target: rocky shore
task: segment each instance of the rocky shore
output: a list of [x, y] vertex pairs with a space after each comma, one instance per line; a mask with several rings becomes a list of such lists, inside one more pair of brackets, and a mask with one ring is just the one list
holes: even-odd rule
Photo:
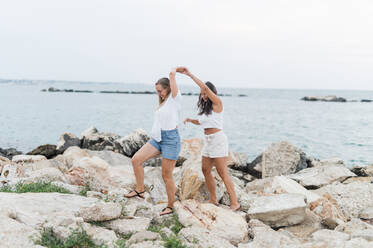
[[[202, 139], [182, 140], [182, 148], [177, 166], [174, 171], [174, 178], [177, 189], [174, 215], [159, 216], [160, 210], [166, 206], [167, 197], [161, 175], [160, 158], [153, 159], [145, 164], [145, 184], [147, 191], [144, 199], [136, 198], [127, 199], [122, 196], [134, 187], [135, 181], [130, 158], [150, 137], [142, 130], [136, 130], [124, 138], [116, 134], [100, 132], [92, 127], [83, 132], [80, 138], [70, 133], [62, 134], [57, 145], [43, 145], [25, 155], [13, 150], [0, 149], [0, 247], [56, 247], [50, 243], [86, 242], [84, 247], [181, 247], [298, 248], [373, 247], [373, 166], [347, 168], [342, 160], [335, 158], [320, 160], [310, 157], [298, 148], [285, 141], [271, 145], [253, 161], [249, 162], [246, 154], [229, 152], [229, 168], [241, 206], [240, 212], [229, 211], [229, 199], [223, 182], [214, 169], [213, 174], [216, 180], [219, 206], [207, 203], [208, 193], [201, 168], [201, 157]], [[69, 247], [83, 247], [76, 244]]]

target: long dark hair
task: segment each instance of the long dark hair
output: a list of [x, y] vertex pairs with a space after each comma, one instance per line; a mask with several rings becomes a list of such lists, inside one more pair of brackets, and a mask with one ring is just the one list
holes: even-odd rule
[[[197, 105], [199, 111], [198, 115], [202, 115], [204, 114], [209, 115], [211, 114], [213, 109], [212, 104], [212, 102], [208, 97], [207, 101], [204, 101], [201, 94], [199, 95], [199, 99]], [[217, 91], [215, 86], [209, 81], [204, 84], [211, 90], [211, 91], [217, 95]]]

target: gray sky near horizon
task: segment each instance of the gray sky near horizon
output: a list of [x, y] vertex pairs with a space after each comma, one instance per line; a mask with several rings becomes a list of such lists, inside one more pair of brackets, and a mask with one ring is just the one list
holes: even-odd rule
[[[193, 0], [183, 1], [161, 0], [156, 1], [130, 0], [0, 0], [0, 78], [22, 79], [44, 79], [104, 82], [153, 83], [160, 77], [167, 76], [172, 66], [185, 65], [202, 80], [214, 82], [217, 86], [232, 87], [267, 88], [358, 89], [373, 90], [373, 0], [274, 0], [252, 1]], [[180, 74], [178, 82], [192, 85], [191, 81]]]

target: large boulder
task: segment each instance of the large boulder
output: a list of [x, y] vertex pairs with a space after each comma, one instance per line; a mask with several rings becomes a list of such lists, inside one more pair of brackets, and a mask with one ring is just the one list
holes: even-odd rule
[[129, 157], [132, 157], [143, 145], [147, 143], [147, 142], [150, 138], [143, 129], [137, 129], [130, 134], [124, 137], [118, 139], [117, 141], [120, 145], [122, 147], [122, 151], [121, 152], [125, 155]]
[[56, 150], [57, 148], [58, 153], [62, 153], [67, 149], [70, 147], [75, 146], [76, 146], [80, 147], [81, 143], [81, 141], [78, 137], [71, 133], [65, 133], [61, 135], [57, 144]]
[[178, 234], [181, 238], [189, 243], [196, 244], [198, 248], [199, 247], [224, 248], [234, 248], [235, 246], [231, 244], [228, 240], [222, 238], [217, 235], [212, 233], [207, 229], [199, 227], [194, 226], [192, 227], [183, 228]]
[[[79, 210], [83, 207], [87, 207], [94, 203], [96, 203], [98, 200], [94, 198], [89, 198], [78, 195], [55, 193], [25, 193], [21, 194], [17, 193], [0, 193], [0, 197], [1, 207], [12, 209], [16, 214], [16, 218], [19, 223], [23, 223], [30, 227], [37, 228], [41, 226], [45, 221], [51, 218], [54, 218], [56, 213], [60, 213], [60, 215], [69, 216], [73, 217], [78, 214]], [[0, 225], [1, 228], [4, 225]]]
[[360, 212], [369, 207], [373, 205], [373, 184], [369, 183], [359, 182], [358, 181], [347, 184], [344, 184], [336, 182], [332, 184], [323, 187], [314, 191], [316, 193], [323, 196], [326, 192], [332, 198], [341, 210], [344, 216], [348, 219], [355, 217], [355, 218], [359, 217]]
[[258, 178], [262, 178], [283, 175], [287, 175], [295, 173], [310, 166], [312, 161], [307, 157], [305, 153], [298, 148], [289, 143], [285, 141], [279, 143], [273, 144], [269, 147], [259, 156], [253, 161], [247, 165], [245, 171], [257, 177]]
[[104, 203], [100, 202], [87, 207], [82, 207], [79, 212], [79, 215], [87, 222], [95, 221], [99, 221], [99, 222], [111, 220], [119, 218], [121, 216], [122, 206], [118, 203]]
[[82, 140], [81, 147], [86, 149], [93, 150], [101, 151], [102, 150], [108, 150], [117, 152], [121, 152], [122, 148], [121, 145], [116, 141], [121, 138], [119, 135], [111, 133], [98, 132], [97, 129], [93, 128], [88, 128], [90, 129], [84, 131], [82, 134]]
[[253, 181], [246, 184], [245, 190], [247, 193], [252, 192], [267, 194], [275, 194], [288, 193], [301, 194], [305, 196], [307, 200], [307, 204], [314, 202], [321, 198], [318, 194], [312, 192], [306, 189], [295, 181], [284, 176], [274, 176], [276, 177], [271, 177], [263, 179], [258, 179]]
[[36, 148], [30, 152], [27, 153], [27, 155], [42, 155], [46, 157], [48, 159], [50, 159], [58, 155], [58, 153], [56, 145], [46, 144], [47, 145], [42, 145]]
[[253, 219], [248, 222], [249, 228], [249, 236], [254, 240], [246, 244], [241, 244], [237, 247], [242, 248], [262, 248], [266, 247], [271, 248], [295, 248], [299, 247], [300, 243], [299, 241], [284, 234], [283, 233], [274, 231], [272, 228], [266, 225], [258, 219]]
[[147, 218], [140, 217], [136, 217], [134, 218], [130, 218], [126, 219], [126, 218], [122, 219], [118, 219], [110, 221], [103, 222], [103, 225], [108, 228], [122, 235], [127, 235], [147, 230], [151, 222], [151, 219]]
[[306, 213], [305, 215], [306, 203], [305, 196], [300, 194], [280, 194], [265, 196], [260, 196], [255, 198], [247, 212], [248, 217], [251, 219], [257, 219], [272, 227], [280, 227], [293, 225], [301, 223], [305, 219]]
[[306, 188], [309, 189], [315, 189], [332, 183], [336, 181], [341, 182], [347, 178], [357, 176], [349, 170], [343, 166], [338, 166], [332, 165], [330, 166], [323, 166], [305, 169], [295, 174], [289, 175], [288, 177], [296, 181]]
[[14, 148], [12, 148], [4, 149], [0, 148], [0, 156], [7, 157], [5, 158], [12, 159], [13, 157], [13, 156], [22, 154], [22, 152], [18, 151]]
[[12, 157], [12, 162], [17, 163], [33, 163], [38, 162], [44, 160], [46, 160], [46, 157], [42, 155], [16, 155]]
[[212, 204], [207, 203], [203, 204], [194, 200], [187, 200], [182, 202], [176, 202], [175, 205], [176, 212], [178, 215], [180, 223], [186, 226], [198, 227], [208, 229], [211, 233], [216, 235], [219, 237], [227, 240], [231, 243], [237, 245], [237, 244], [247, 240], [248, 229], [246, 221], [243, 216], [237, 213], [230, 210], [218, 207]]

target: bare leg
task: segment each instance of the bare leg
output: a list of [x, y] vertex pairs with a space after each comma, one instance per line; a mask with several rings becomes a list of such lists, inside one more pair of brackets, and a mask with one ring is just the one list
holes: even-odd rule
[[[136, 179], [136, 189], [134, 189], [138, 192], [143, 192], [144, 190], [144, 170], [142, 164], [149, 159], [156, 156], [160, 154], [160, 152], [152, 145], [148, 142], [139, 150], [138, 150], [132, 158], [132, 163], [133, 169]], [[125, 197], [131, 197], [137, 194], [134, 192], [129, 192], [131, 193], [125, 195]]]
[[[164, 181], [168, 198], [168, 205], [166, 206], [173, 208], [174, 201], [175, 197], [176, 189], [173, 179], [173, 177], [172, 173], [176, 163], [176, 160], [171, 160], [164, 158], [162, 160], [162, 177]], [[171, 210], [166, 208], [161, 214], [165, 214], [166, 213], [171, 212]]]
[[218, 203], [216, 197], [216, 185], [215, 180], [211, 173], [213, 165], [213, 159], [203, 156], [202, 157], [202, 171], [204, 175], [206, 183], [210, 195], [210, 199], [209, 202], [213, 204], [218, 205]]
[[234, 185], [230, 176], [228, 172], [227, 165], [227, 159], [226, 157], [223, 157], [219, 158], [214, 158], [214, 163], [215, 161], [217, 171], [219, 175], [222, 179], [227, 189], [230, 199], [231, 204], [230, 209], [235, 210], [239, 209], [240, 205], [237, 200], [236, 193], [235, 195]]

